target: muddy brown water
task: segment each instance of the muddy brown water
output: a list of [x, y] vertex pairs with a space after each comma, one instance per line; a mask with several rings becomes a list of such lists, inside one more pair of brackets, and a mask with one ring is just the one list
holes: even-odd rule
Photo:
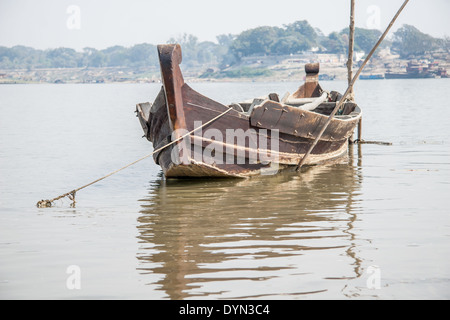
[[[0, 85], [0, 298], [6, 299], [358, 299], [450, 299], [450, 166], [449, 121], [450, 81], [446, 79], [421, 80], [386, 80], [360, 81], [355, 89], [357, 101], [363, 110], [363, 139], [392, 142], [391, 146], [369, 145], [353, 146], [345, 163], [306, 168], [299, 174], [292, 172], [243, 180], [165, 181], [159, 168], [150, 158], [79, 192], [75, 208], [70, 208], [70, 200], [59, 200], [53, 208], [38, 209], [35, 205], [38, 200], [55, 197], [96, 179], [151, 152], [152, 144], [141, 138], [142, 130], [133, 112], [135, 103], [153, 100], [160, 88], [160, 84]], [[244, 83], [191, 83], [194, 89], [223, 103], [230, 103], [274, 92], [293, 92], [299, 84], [287, 82], [272, 83], [248, 82]], [[345, 81], [322, 82], [324, 89], [345, 91]]]

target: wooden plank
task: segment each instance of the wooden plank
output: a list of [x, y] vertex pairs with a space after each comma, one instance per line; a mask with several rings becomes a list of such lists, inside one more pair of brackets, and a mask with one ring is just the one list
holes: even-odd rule
[[[261, 105], [254, 108], [250, 118], [251, 125], [260, 128], [275, 129], [287, 134], [308, 139], [313, 139], [321, 128], [326, 122], [328, 118], [327, 116], [278, 103], [273, 101], [267, 100]], [[334, 141], [347, 139], [352, 133], [358, 119], [358, 117], [354, 117], [346, 120], [335, 119], [323, 134], [321, 140], [328, 141]]]

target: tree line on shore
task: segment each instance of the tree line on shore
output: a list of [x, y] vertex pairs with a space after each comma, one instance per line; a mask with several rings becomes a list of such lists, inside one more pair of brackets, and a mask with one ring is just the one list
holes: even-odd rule
[[[217, 42], [206, 41], [200, 42], [196, 36], [185, 34], [177, 38], [171, 38], [167, 43], [181, 43], [183, 54], [183, 64], [189, 67], [204, 65], [218, 66], [222, 68], [238, 63], [245, 57], [267, 55], [289, 55], [313, 50], [320, 53], [345, 54], [348, 49], [348, 28], [325, 35], [318, 29], [311, 26], [307, 21], [303, 20], [288, 24], [282, 27], [262, 26], [244, 31], [237, 35], [227, 34], [216, 36]], [[70, 48], [60, 48], [41, 50], [19, 45], [11, 48], [0, 46], [0, 69], [71, 68], [128, 67], [135, 68], [158, 67], [158, 61], [155, 44], [141, 43], [128, 48], [117, 45], [102, 50], [86, 47], [80, 52]], [[439, 49], [450, 52], [450, 41], [448, 37], [441, 39], [423, 33], [412, 25], [404, 25], [395, 32], [390, 40], [384, 42], [384, 46], [390, 46], [392, 51], [399, 54], [403, 58], [420, 55]], [[355, 28], [355, 50], [368, 53], [382, 33], [378, 30], [373, 29]]]

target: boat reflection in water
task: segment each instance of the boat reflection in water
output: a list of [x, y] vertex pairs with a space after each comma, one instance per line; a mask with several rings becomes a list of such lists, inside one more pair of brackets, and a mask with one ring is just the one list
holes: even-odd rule
[[138, 253], [138, 269], [148, 285], [164, 291], [164, 297], [170, 299], [279, 298], [283, 299], [310, 294], [318, 298], [330, 295], [355, 295], [348, 287], [348, 280], [361, 278], [361, 261], [357, 256], [357, 240], [352, 230], [358, 211], [358, 198], [362, 177], [359, 167], [347, 163], [305, 168], [302, 173], [288, 172], [273, 176], [259, 177], [243, 180], [166, 180], [162, 178], [152, 183], [147, 198], [142, 199], [140, 215], [138, 219], [138, 235], [140, 246]]

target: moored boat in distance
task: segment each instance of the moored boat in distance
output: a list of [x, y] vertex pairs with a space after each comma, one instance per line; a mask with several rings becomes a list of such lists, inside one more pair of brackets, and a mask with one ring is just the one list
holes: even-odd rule
[[395, 72], [389, 71], [385, 73], [385, 79], [417, 79], [440, 78], [444, 78], [448, 77], [447, 72], [444, 68], [439, 67], [437, 63], [423, 63], [416, 61], [408, 61], [408, 63], [405, 71]]
[[[166, 178], [207, 177], [246, 177], [254, 175], [274, 174], [283, 169], [295, 168], [311, 146], [342, 96], [336, 91], [327, 92], [319, 85], [319, 63], [305, 65], [306, 77], [305, 82], [292, 94], [287, 93], [282, 98], [276, 93], [269, 93], [265, 96], [226, 105], [213, 100], [197, 92], [185, 83], [179, 66], [182, 60], [181, 47], [177, 44], [157, 45], [163, 86], [153, 103], [145, 102], [136, 105], [136, 111], [146, 138], [153, 144], [154, 150], [153, 158], [162, 169]], [[305, 165], [314, 165], [339, 159], [348, 155], [348, 142], [361, 117], [361, 109], [353, 101], [346, 101], [336, 115], [331, 121], [306, 161]]]
[[383, 74], [361, 74], [359, 78], [361, 80], [376, 80], [385, 79], [385, 75]]
[[385, 79], [423, 79], [436, 78], [436, 75], [427, 73], [415, 73], [401, 72], [397, 73], [393, 72], [386, 72], [385, 77]]

